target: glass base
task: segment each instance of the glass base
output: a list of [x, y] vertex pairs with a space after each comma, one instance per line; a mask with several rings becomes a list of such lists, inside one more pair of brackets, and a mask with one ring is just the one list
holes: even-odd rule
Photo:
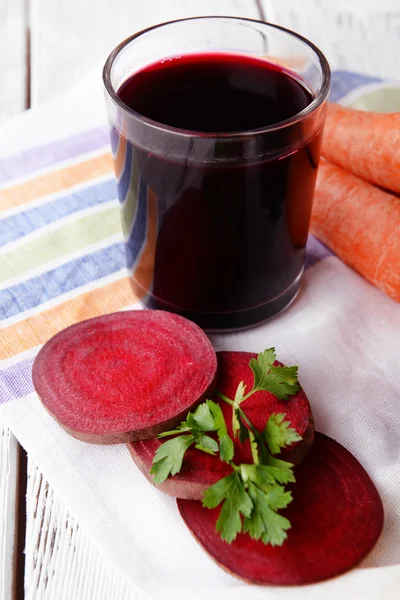
[[271, 319], [279, 314], [293, 303], [299, 293], [303, 272], [303, 268], [292, 284], [280, 294], [274, 298], [263, 304], [253, 308], [234, 312], [220, 313], [188, 311], [178, 310], [174, 307], [158, 300], [154, 296], [149, 300], [147, 307], [153, 309], [166, 310], [170, 312], [174, 312], [192, 321], [208, 332], [213, 333], [233, 332], [248, 329], [261, 324]]

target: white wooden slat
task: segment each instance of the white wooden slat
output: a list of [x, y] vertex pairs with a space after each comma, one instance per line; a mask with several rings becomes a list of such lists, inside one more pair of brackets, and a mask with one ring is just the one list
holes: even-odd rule
[[297, 31], [315, 43], [325, 54], [332, 67], [336, 69], [352, 70], [369, 75], [392, 79], [400, 78], [398, 64], [400, 52], [400, 0], [321, 0], [261, 0], [262, 5], [270, 21]]
[[105, 58], [115, 45], [133, 33], [151, 25], [172, 19], [212, 14], [223, 14], [258, 18], [258, 11], [255, 0], [71, 0], [31, 0], [32, 60], [32, 105], [35, 106], [52, 99], [78, 82], [89, 73], [97, 63]]
[[26, 37], [24, 0], [0, 0], [0, 117], [0, 121], [17, 114], [25, 110], [26, 94]]
[[16, 513], [17, 491], [18, 455], [18, 443], [5, 424], [0, 423], [0, 599], [4, 600], [13, 598], [14, 572], [14, 561], [16, 545]]
[[[25, 600], [141, 600], [141, 597], [109, 562], [96, 545], [79, 526], [33, 462], [28, 458], [27, 513], [25, 579]], [[0, 596], [1, 599], [9, 596]]]

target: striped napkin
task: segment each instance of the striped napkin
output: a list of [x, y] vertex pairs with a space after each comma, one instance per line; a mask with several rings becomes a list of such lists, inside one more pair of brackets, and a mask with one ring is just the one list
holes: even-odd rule
[[[128, 281], [115, 182], [99, 74], [95, 72], [87, 82], [55, 103], [28, 112], [0, 127], [0, 311], [2, 322], [0, 341], [0, 418], [5, 420], [82, 525], [131, 582], [139, 597], [195, 599], [207, 593], [208, 598], [265, 598], [265, 589], [241, 584], [217, 568], [195, 544], [179, 519], [174, 501], [158, 492], [138, 473], [124, 446], [112, 447], [89, 446], [67, 436], [45, 412], [35, 395], [31, 377], [32, 362], [43, 343], [66, 326], [96, 315], [140, 306]], [[397, 305], [342, 264], [332, 253], [312, 236], [307, 244], [306, 271], [302, 293], [291, 308], [272, 322], [244, 333], [212, 336], [216, 348], [258, 351], [274, 344], [283, 361], [300, 365], [300, 377], [313, 405], [318, 429], [338, 439], [360, 459], [376, 482], [386, 507], [386, 526], [380, 542], [360, 568], [331, 582], [303, 588], [267, 590], [270, 598], [301, 599], [338, 598], [397, 598], [400, 587], [400, 519], [398, 507], [400, 492], [400, 413], [395, 401], [398, 396], [398, 358], [400, 354], [400, 315]], [[400, 87], [372, 78], [345, 72], [333, 72], [332, 100], [361, 108], [385, 111], [400, 110]], [[133, 256], [134, 269], [140, 269], [146, 253], [146, 235]], [[116, 148], [117, 163], [122, 163], [124, 148]], [[150, 205], [144, 217], [150, 224]]]

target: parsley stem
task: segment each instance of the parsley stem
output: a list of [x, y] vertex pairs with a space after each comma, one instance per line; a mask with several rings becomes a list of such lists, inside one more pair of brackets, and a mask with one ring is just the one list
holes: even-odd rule
[[249, 398], [251, 395], [257, 391], [259, 390], [253, 388], [253, 389], [244, 396], [241, 401], [242, 402]]
[[[238, 408], [239, 411], [242, 418], [248, 426], [253, 432], [256, 431], [254, 427], [241, 408], [235, 405], [235, 403], [229, 398], [220, 392], [217, 392], [217, 394], [220, 398], [231, 406], [234, 407]], [[252, 392], [249, 393], [243, 398], [243, 400], [252, 394]]]
[[217, 395], [224, 401], [232, 406], [234, 406], [234, 402], [229, 398], [220, 392], [217, 392]]
[[246, 415], [240, 407], [239, 406], [239, 410], [241, 418], [243, 419], [248, 426], [253, 432], [256, 431], [254, 427]]
[[[234, 405], [234, 402], [230, 399], [220, 392], [217, 392], [217, 395], [223, 400], [232, 406]], [[254, 393], [259, 390], [254, 388], [244, 396], [241, 400], [241, 402], [245, 401], [247, 399]]]

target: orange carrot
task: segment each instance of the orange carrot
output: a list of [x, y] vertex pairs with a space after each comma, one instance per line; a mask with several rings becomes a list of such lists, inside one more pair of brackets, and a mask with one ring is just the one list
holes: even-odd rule
[[400, 193], [400, 113], [385, 114], [351, 109], [335, 104], [329, 104], [322, 148], [322, 153], [324, 157], [364, 179], [389, 190]]
[[400, 301], [400, 198], [382, 190], [366, 182], [345, 170], [323, 159], [320, 165], [318, 175], [311, 222], [311, 232], [335, 252], [347, 264], [396, 301]]

